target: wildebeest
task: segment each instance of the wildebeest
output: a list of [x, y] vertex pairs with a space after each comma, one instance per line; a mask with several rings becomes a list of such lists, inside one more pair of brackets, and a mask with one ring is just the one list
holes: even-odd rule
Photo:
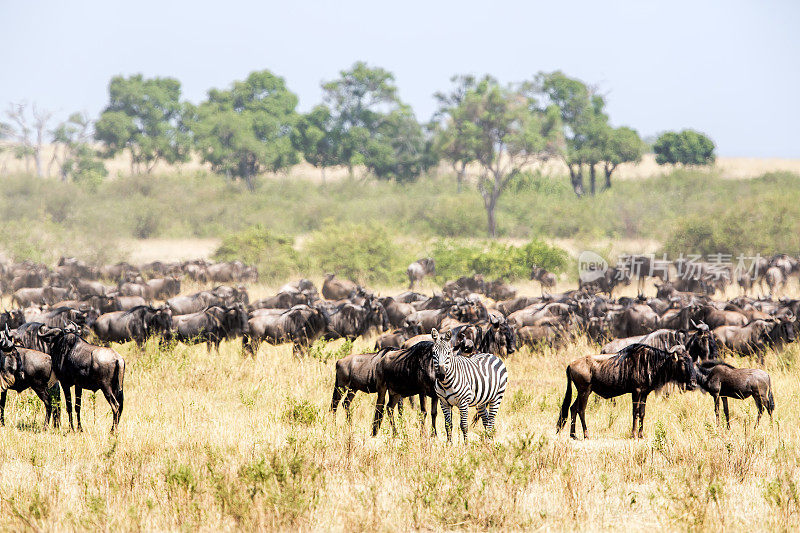
[[[567, 386], [557, 424], [557, 431], [561, 430], [566, 423], [568, 412], [571, 412], [570, 437], [576, 438], [576, 420], [579, 413], [584, 432], [584, 438], [588, 438], [588, 431], [585, 419], [585, 410], [589, 396], [593, 392], [604, 398], [612, 398], [628, 393], [632, 395], [633, 410], [631, 438], [635, 437], [638, 420], [638, 437], [643, 438], [643, 424], [646, 400], [649, 393], [672, 381], [694, 388], [696, 384], [696, 376], [693, 361], [681, 344], [666, 351], [641, 344], [634, 344], [613, 355], [589, 355], [571, 362], [566, 368]], [[573, 382], [577, 392], [577, 398], [570, 408]]]
[[721, 326], [712, 330], [719, 346], [723, 346], [736, 353], [744, 355], [759, 355], [759, 361], [763, 365], [763, 351], [771, 345], [794, 341], [794, 328], [791, 322], [774, 319], [768, 320], [756, 320], [745, 326]]
[[356, 292], [360, 288], [357, 284], [351, 281], [344, 279], [336, 279], [335, 274], [331, 273], [327, 274], [323, 283], [322, 290], [323, 297], [329, 300], [340, 300], [348, 298]]
[[126, 311], [117, 311], [101, 315], [93, 324], [92, 328], [99, 339], [105, 343], [116, 342], [121, 343], [131, 341], [135, 341], [140, 348], [144, 345], [148, 338], [155, 336], [169, 336], [172, 328], [172, 315], [170, 309], [166, 307], [155, 308], [148, 306], [139, 306]]
[[549, 290], [555, 287], [557, 280], [556, 275], [543, 268], [538, 266], [533, 266], [530, 275], [531, 280], [539, 281], [542, 294], [546, 288]]
[[743, 399], [752, 396], [756, 405], [758, 413], [755, 425], [757, 427], [765, 407], [771, 419], [775, 404], [769, 374], [762, 369], [737, 368], [720, 361], [705, 361], [697, 366], [698, 383], [700, 387], [714, 397], [716, 421], [719, 425], [719, 409], [720, 397], [722, 400], [727, 427], [730, 430], [730, 419], [727, 398]]
[[407, 275], [409, 279], [409, 289], [413, 290], [416, 284], [422, 281], [425, 276], [431, 275], [435, 275], [435, 262], [433, 258], [427, 257], [418, 260], [410, 264], [407, 269]]
[[173, 327], [172, 338], [187, 344], [206, 343], [209, 353], [212, 347], [218, 352], [222, 340], [236, 337], [243, 334], [247, 327], [247, 313], [242, 304], [238, 303], [230, 307], [214, 305], [200, 312], [173, 317]]
[[[377, 362], [392, 348], [387, 348], [374, 353], [360, 354], [352, 354], [336, 361], [336, 374], [331, 404], [331, 411], [335, 417], [337, 408], [344, 395], [342, 405], [345, 410], [348, 423], [351, 419], [350, 405], [357, 391], [370, 394], [378, 392], [376, 372]], [[398, 404], [398, 410], [402, 409], [402, 399], [390, 391], [390, 405]]]
[[677, 345], [683, 345], [693, 360], [700, 361], [716, 359], [719, 352], [716, 339], [708, 327], [704, 324], [698, 324], [696, 329], [691, 331], [685, 330], [659, 329], [645, 335], [613, 340], [602, 347], [601, 354], [610, 354], [617, 353], [622, 349], [633, 344], [643, 344], [664, 350], [668, 350]]
[[14, 292], [12, 298], [12, 302], [22, 308], [34, 305], [52, 305], [56, 302], [68, 298], [71, 293], [69, 290], [57, 287], [47, 286], [48, 287], [26, 288], [22, 288]]
[[382, 349], [391, 347], [400, 348], [404, 342], [413, 337], [422, 334], [422, 329], [418, 323], [412, 319], [406, 319], [402, 327], [382, 335], [376, 340], [375, 351]]
[[274, 344], [292, 342], [294, 352], [299, 352], [305, 349], [324, 333], [328, 324], [326, 315], [318, 308], [305, 305], [299, 305], [290, 309], [281, 311], [275, 314], [256, 315], [249, 319], [243, 337], [243, 349], [252, 355], [257, 354], [260, 343], [264, 341]]
[[173, 315], [182, 315], [200, 312], [212, 305], [219, 305], [224, 303], [222, 299], [214, 294], [210, 291], [202, 291], [190, 295], [178, 296], [167, 300], [166, 304], [172, 311]]
[[336, 307], [334, 311], [327, 314], [328, 326], [324, 337], [329, 340], [340, 338], [354, 339], [359, 336], [366, 334], [373, 327], [381, 331], [389, 329], [389, 325], [385, 310], [379, 300], [370, 298], [362, 306], [349, 303], [344, 303]]
[[70, 428], [74, 429], [72, 415], [71, 387], [75, 386], [75, 408], [78, 432], [82, 430], [80, 413], [82, 390], [87, 389], [93, 391], [101, 390], [112, 409], [112, 432], [116, 431], [123, 409], [124, 401], [123, 386], [125, 366], [124, 360], [117, 352], [110, 348], [96, 346], [88, 343], [79, 337], [77, 328], [70, 326], [63, 328], [52, 328], [40, 324], [35, 333], [49, 348], [49, 353], [52, 359], [54, 372], [64, 392]]
[[376, 361], [375, 370], [377, 397], [372, 427], [372, 436], [377, 436], [383, 417], [387, 394], [390, 394], [389, 411], [393, 434], [397, 434], [392, 409], [399, 402], [400, 398], [419, 395], [423, 423], [426, 416], [426, 397], [431, 399], [431, 412], [432, 434], [436, 434], [435, 422], [436, 418], [436, 410], [434, 401], [436, 397], [434, 387], [435, 381], [432, 357], [433, 342], [420, 342], [409, 348], [388, 351]]
[[60, 398], [60, 388], [55, 374], [52, 367], [52, 360], [49, 354], [21, 347], [15, 347], [10, 337], [9, 329], [5, 328], [6, 333], [0, 336], [0, 427], [5, 424], [4, 413], [8, 389], [18, 392], [31, 388], [44, 404], [45, 408], [45, 417], [44, 428], [48, 427], [52, 414], [53, 427], [57, 428], [60, 424], [60, 415], [57, 400], [54, 409], [53, 400]]
[[157, 278], [146, 281], [145, 285], [148, 287], [150, 296], [155, 299], [164, 300], [171, 297], [176, 296], [180, 293], [181, 286], [181, 282], [179, 278], [175, 276], [169, 276], [164, 278]]

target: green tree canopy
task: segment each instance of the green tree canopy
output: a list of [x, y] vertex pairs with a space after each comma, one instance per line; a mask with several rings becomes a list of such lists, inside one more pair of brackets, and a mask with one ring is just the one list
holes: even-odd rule
[[188, 160], [191, 143], [190, 133], [184, 124], [183, 117], [189, 105], [181, 101], [181, 86], [179, 81], [173, 78], [158, 78], [147, 79], [139, 74], [127, 78], [120, 76], [112, 78], [109, 87], [109, 104], [103, 111], [95, 126], [95, 138], [105, 144], [104, 156], [111, 157], [127, 149], [131, 155], [131, 169], [133, 173], [150, 172], [158, 161], [163, 160], [170, 164]]
[[660, 135], [653, 146], [657, 163], [661, 165], [668, 164], [699, 165], [712, 165], [715, 161], [715, 146], [712, 140], [702, 133], [687, 129], [679, 132], [666, 132]]
[[459, 135], [464, 149], [463, 158], [475, 161], [481, 169], [478, 184], [478, 189], [483, 199], [487, 215], [487, 229], [490, 237], [495, 237], [497, 233], [495, 210], [499, 199], [509, 182], [520, 173], [524, 166], [538, 159], [547, 159], [553, 152], [559, 129], [560, 118], [551, 112], [544, 112], [536, 108], [534, 102], [519, 90], [503, 87], [495, 80], [487, 76], [466, 89], [460, 103], [444, 111], [450, 118], [444, 122], [454, 128], [458, 124], [464, 125]]
[[56, 146], [51, 164], [58, 163], [59, 171], [62, 181], [66, 181], [71, 178], [76, 182], [85, 184], [93, 189], [109, 174], [102, 161], [98, 159], [96, 150], [89, 143], [92, 137], [92, 120], [84, 113], [74, 113], [52, 131], [53, 142]]
[[245, 81], [236, 81], [229, 90], [210, 89], [208, 99], [199, 106], [192, 124], [196, 145], [204, 161], [210, 163], [214, 171], [243, 179], [250, 190], [254, 190], [254, 176], [265, 171], [278, 171], [287, 168], [299, 162], [299, 155], [292, 142], [299, 117], [295, 110], [298, 97], [286, 87], [284, 80], [267, 70], [252, 72]]
[[[338, 141], [337, 162], [348, 167], [352, 176], [354, 166], [363, 164], [379, 178], [403, 181], [416, 178], [430, 163], [430, 154], [426, 149], [425, 136], [411, 109], [399, 100], [393, 74], [385, 69], [370, 66], [363, 62], [356, 62], [350, 70], [341, 71], [338, 79], [323, 84], [324, 100], [331, 110], [334, 124], [335, 137]], [[401, 134], [406, 138], [397, 138]]]
[[330, 110], [326, 105], [318, 105], [308, 113], [299, 117], [293, 138], [293, 142], [296, 149], [303, 154], [304, 159], [313, 166], [321, 169], [324, 182], [326, 168], [338, 164], [337, 156], [338, 142]]
[[618, 165], [629, 162], [634, 163], [638, 163], [641, 159], [645, 151], [646, 146], [636, 131], [628, 127], [609, 128], [602, 140], [602, 156], [601, 161], [603, 161], [606, 184], [606, 188], [611, 187], [611, 176]]

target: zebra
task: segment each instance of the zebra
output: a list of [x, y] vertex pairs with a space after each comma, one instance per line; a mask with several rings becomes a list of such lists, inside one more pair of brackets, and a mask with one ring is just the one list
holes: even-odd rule
[[445, 426], [448, 443], [452, 440], [452, 407], [457, 406], [460, 413], [460, 426], [466, 443], [468, 428], [468, 408], [472, 406], [477, 407], [477, 416], [481, 418], [488, 434], [492, 436], [496, 414], [500, 406], [507, 384], [507, 370], [502, 360], [495, 355], [486, 353], [476, 354], [469, 357], [454, 354], [450, 341], [451, 331], [441, 334], [434, 328], [431, 333], [434, 342], [432, 356], [435, 375], [435, 388], [445, 420]]

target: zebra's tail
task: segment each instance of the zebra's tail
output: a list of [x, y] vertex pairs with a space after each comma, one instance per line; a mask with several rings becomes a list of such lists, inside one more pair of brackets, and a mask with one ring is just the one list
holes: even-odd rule
[[556, 428], [558, 434], [566, 423], [572, 395], [572, 380], [569, 365], [566, 370], [567, 382], [566, 390], [564, 400], [563, 400]]

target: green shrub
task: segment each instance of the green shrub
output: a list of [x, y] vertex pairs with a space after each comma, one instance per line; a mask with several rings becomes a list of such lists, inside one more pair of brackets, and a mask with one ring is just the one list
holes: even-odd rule
[[391, 238], [386, 229], [376, 223], [366, 224], [343, 223], [338, 225], [329, 221], [322, 224], [323, 228], [313, 233], [303, 248], [303, 253], [312, 271], [334, 273], [341, 277], [351, 279], [361, 284], [386, 283], [397, 283], [403, 280], [406, 266], [416, 258]]
[[437, 268], [437, 277], [442, 281], [470, 274], [481, 274], [491, 279], [500, 278], [508, 280], [527, 279], [532, 266], [537, 265], [557, 273], [563, 272], [567, 267], [569, 256], [563, 249], [550, 245], [539, 240], [533, 240], [523, 246], [517, 246], [495, 242], [463, 244], [448, 240], [442, 240], [435, 243], [433, 255]]
[[260, 279], [267, 281], [284, 280], [299, 271], [298, 255], [292, 246], [292, 239], [277, 235], [263, 226], [258, 225], [230, 235], [224, 239], [213, 255], [213, 260], [224, 261], [240, 260], [247, 264], [257, 266], [259, 273]]

